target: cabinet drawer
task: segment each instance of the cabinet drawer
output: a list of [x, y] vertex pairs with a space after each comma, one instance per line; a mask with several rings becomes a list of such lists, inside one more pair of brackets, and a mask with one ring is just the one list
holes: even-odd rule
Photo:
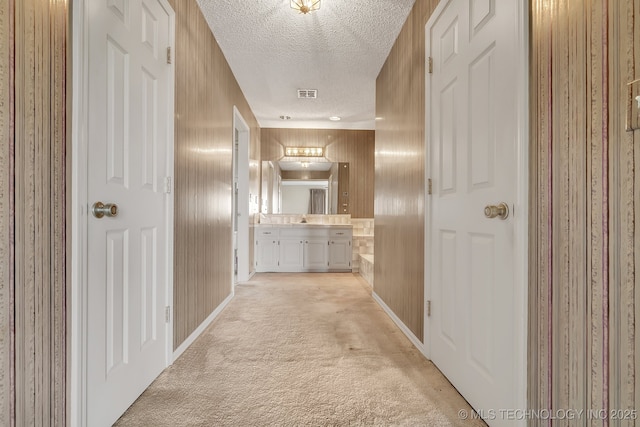
[[273, 228], [275, 229], [270, 229], [266, 230], [262, 229], [257, 229], [254, 235], [258, 238], [269, 238], [273, 237], [277, 238], [279, 234], [277, 228]]
[[333, 237], [351, 238], [352, 236], [352, 230], [346, 229], [339, 229], [335, 230], [330, 230], [330, 236]]

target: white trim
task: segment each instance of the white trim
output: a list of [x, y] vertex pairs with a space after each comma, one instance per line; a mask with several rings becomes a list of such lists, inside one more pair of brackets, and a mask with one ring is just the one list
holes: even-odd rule
[[517, 159], [516, 208], [514, 213], [515, 263], [514, 267], [515, 283], [519, 285], [514, 288], [514, 306], [520, 315], [516, 320], [515, 329], [517, 338], [516, 347], [516, 354], [520, 356], [515, 362], [516, 396], [517, 407], [528, 408], [527, 402], [528, 326], [528, 293], [529, 273], [528, 269], [529, 245], [529, 118], [529, 13], [528, 0], [518, 0], [517, 5], [517, 19], [516, 23], [518, 36], [517, 43], [518, 56], [517, 83], [517, 127], [518, 131], [517, 152]]
[[386, 304], [375, 292], [372, 292], [372, 296], [373, 298], [393, 321], [398, 327], [412, 343], [425, 357], [425, 358], [429, 359], [425, 352], [425, 349], [423, 344], [413, 333], [401, 320]]
[[189, 336], [173, 353], [173, 361], [179, 358], [196, 340], [204, 331], [217, 317], [224, 309], [230, 303], [234, 296], [234, 291], [197, 327]]
[[[173, 356], [174, 306], [173, 302], [174, 280], [174, 219], [175, 199], [174, 158], [175, 146], [174, 121], [175, 111], [175, 60], [172, 60], [170, 65], [168, 97], [167, 106], [167, 131], [168, 145], [166, 154], [167, 158], [166, 171], [171, 180], [170, 194], [165, 194], [166, 200], [167, 224], [166, 233], [167, 248], [165, 272], [166, 280], [165, 305], [169, 307], [171, 315], [170, 321], [166, 323], [165, 335], [166, 343], [166, 353], [165, 366], [170, 366], [173, 362]], [[171, 48], [172, 55], [175, 59], [175, 36], [176, 16], [175, 12], [167, 0], [158, 0], [167, 13], [169, 18], [169, 44]]]
[[[517, 18], [516, 23], [518, 60], [517, 79], [517, 134], [516, 196], [514, 214], [514, 262], [514, 306], [518, 315], [514, 320], [516, 335], [515, 351], [518, 356], [514, 362], [515, 398], [517, 408], [528, 408], [527, 401], [528, 385], [527, 381], [528, 329], [528, 269], [529, 241], [528, 237], [529, 217], [529, 77], [529, 9], [527, 0], [517, 0]], [[425, 270], [430, 259], [431, 197], [426, 193], [427, 181], [425, 181]], [[429, 137], [429, 96], [425, 97], [425, 179], [429, 180], [431, 172]], [[441, 0], [425, 26], [425, 58], [430, 58], [430, 47], [428, 41], [428, 30], [450, 2]], [[430, 322], [425, 308], [424, 315], [424, 354], [429, 358], [431, 347], [429, 337]], [[431, 293], [429, 275], [425, 273], [424, 284], [425, 307]], [[426, 95], [431, 91], [431, 81], [425, 73], [425, 85]], [[524, 420], [513, 425], [525, 425]]]
[[69, 367], [69, 425], [73, 427], [86, 425], [87, 418], [86, 409], [86, 390], [87, 294], [86, 290], [87, 276], [86, 268], [87, 264], [87, 164], [88, 152], [87, 147], [88, 99], [88, 17], [87, 9], [89, 0], [71, 0], [71, 53], [72, 57], [71, 72], [71, 152], [71, 222], [70, 323], [69, 327], [70, 351], [67, 362]]
[[[249, 228], [251, 214], [250, 191], [249, 183], [250, 175], [250, 151], [251, 131], [247, 123], [236, 106], [234, 104], [233, 109], [232, 142], [233, 150], [235, 156], [235, 132], [237, 128], [239, 134], [238, 143], [238, 169], [237, 173], [238, 177], [238, 217], [231, 219], [238, 222], [237, 244], [238, 256], [238, 271], [237, 276], [232, 279], [233, 285], [250, 280], [252, 270], [252, 266], [250, 260], [250, 245], [251, 247]], [[232, 259], [232, 268], [235, 261]], [[232, 200], [236, 197], [232, 194]], [[236, 165], [235, 160], [232, 165]], [[232, 183], [234, 178], [232, 175]], [[231, 250], [233, 254], [233, 248]]]
[[[87, 292], [88, 280], [87, 276], [88, 218], [88, 115], [89, 25], [88, 0], [72, 0], [70, 9], [71, 19], [71, 121], [71, 226], [70, 319], [69, 331], [70, 349], [67, 362], [69, 367], [69, 401], [67, 405], [69, 412], [69, 425], [73, 427], [87, 425], [87, 355], [88, 335]], [[167, 277], [166, 304], [173, 308], [173, 217], [174, 197], [172, 192], [167, 199], [168, 216], [167, 221]], [[167, 159], [168, 174], [173, 178], [174, 166], [174, 119], [175, 66], [172, 63], [167, 115], [168, 136]], [[169, 40], [174, 52], [175, 38], [175, 12], [167, 0], [157, 0], [169, 14], [170, 26]], [[167, 325], [167, 337], [166, 366], [172, 363], [173, 315]]]

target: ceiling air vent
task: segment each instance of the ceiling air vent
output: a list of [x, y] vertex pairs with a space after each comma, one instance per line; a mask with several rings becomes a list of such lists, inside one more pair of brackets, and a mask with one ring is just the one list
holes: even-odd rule
[[317, 90], [315, 89], [298, 89], [297, 93], [299, 99], [316, 99], [317, 97]]

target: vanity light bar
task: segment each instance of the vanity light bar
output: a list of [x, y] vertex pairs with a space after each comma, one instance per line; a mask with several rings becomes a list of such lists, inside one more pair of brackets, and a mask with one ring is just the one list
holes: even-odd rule
[[285, 151], [286, 157], [323, 157], [323, 147], [286, 147]]

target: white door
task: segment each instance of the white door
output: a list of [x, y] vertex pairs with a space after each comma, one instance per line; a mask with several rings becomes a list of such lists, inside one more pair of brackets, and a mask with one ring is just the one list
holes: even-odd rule
[[167, 179], [172, 173], [173, 138], [171, 134], [173, 79], [172, 66], [167, 64], [167, 49], [170, 45], [171, 10], [164, 0], [104, 0], [89, 2], [89, 59], [88, 190], [89, 210], [95, 202], [117, 205], [117, 216], [98, 218], [90, 213], [88, 223], [88, 260], [87, 419], [90, 426], [110, 426], [160, 373], [167, 364], [167, 330], [170, 326], [165, 319], [168, 286], [172, 229]]
[[[432, 58], [432, 71], [427, 80], [427, 117], [430, 172], [432, 186], [427, 271], [431, 295], [431, 315], [428, 321], [430, 353], [432, 360], [476, 410], [492, 425], [506, 425], [507, 421], [489, 411], [517, 407], [516, 348], [516, 314], [514, 310], [514, 234], [513, 205], [516, 199], [517, 90], [516, 81], [517, 2], [510, 0], [444, 0], [426, 26], [427, 55]], [[485, 217], [485, 207], [502, 203], [509, 207], [510, 213], [506, 219]]]

